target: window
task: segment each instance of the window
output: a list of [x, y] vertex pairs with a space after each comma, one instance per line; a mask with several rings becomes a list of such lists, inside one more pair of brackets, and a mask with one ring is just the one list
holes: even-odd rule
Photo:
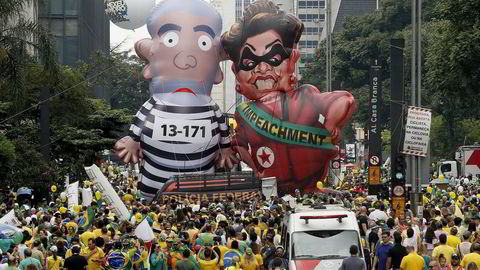
[[314, 0], [312, 1], [299, 1], [298, 4], [298, 8], [302, 8], [315, 9], [320, 7], [324, 7], [325, 5], [325, 1], [322, 1]]
[[302, 48], [317, 48], [318, 46], [318, 41], [316, 40], [303, 40], [299, 41], [299, 46]]
[[64, 40], [64, 60], [63, 64], [70, 65], [74, 65], [78, 58], [78, 38], [76, 37], [65, 37]]
[[65, 22], [65, 36], [78, 36], [78, 20], [76, 19], [66, 19]]
[[299, 19], [303, 21], [301, 22], [310, 22], [314, 21], [315, 22], [319, 20], [319, 14], [299, 14]]
[[[306, 258], [310, 259], [335, 258], [342, 259], [350, 256], [349, 249], [351, 245], [356, 245], [359, 249], [359, 256], [362, 257], [362, 253], [358, 235], [357, 232], [348, 230], [326, 230], [324, 231], [306, 231], [293, 233], [292, 238], [292, 258], [297, 259]], [[320, 246], [319, 243], [323, 243]]]
[[65, 15], [73, 16], [78, 15], [78, 0], [65, 0], [64, 5], [65, 3]]
[[52, 15], [63, 15], [63, 0], [50, 0], [49, 3], [49, 13]]
[[38, 12], [40, 16], [45, 15], [47, 15], [48, 7], [48, 3], [44, 1], [39, 1], [38, 4]]
[[50, 33], [55, 36], [63, 36], [64, 34], [64, 20], [62, 19], [51, 19], [50, 22]]
[[304, 31], [305, 35], [318, 35], [319, 33], [319, 28], [317, 27], [306, 27]]
[[63, 48], [64, 50], [63, 43], [63, 37], [55, 37], [54, 40], [55, 48], [56, 46], [57, 59], [59, 63], [63, 63]]

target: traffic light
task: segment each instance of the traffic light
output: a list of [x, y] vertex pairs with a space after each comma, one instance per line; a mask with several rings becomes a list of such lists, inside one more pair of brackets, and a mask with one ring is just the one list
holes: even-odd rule
[[406, 169], [406, 164], [405, 157], [401, 154], [400, 154], [394, 159], [394, 163], [392, 167], [392, 178], [397, 181], [405, 181]]

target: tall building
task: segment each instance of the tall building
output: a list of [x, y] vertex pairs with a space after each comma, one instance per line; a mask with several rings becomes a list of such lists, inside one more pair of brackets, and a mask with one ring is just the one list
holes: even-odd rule
[[[219, 105], [223, 112], [228, 113], [234, 113], [236, 106], [236, 92], [235, 87], [236, 83], [234, 74], [231, 70], [232, 61], [224, 61], [220, 63], [220, 67], [223, 72], [224, 76], [224, 80], [220, 84], [214, 85], [212, 91], [211, 95], [215, 102]], [[236, 1], [230, 0], [211, 0], [210, 2], [215, 9], [219, 12], [222, 17], [223, 23], [222, 33], [229, 31], [230, 27], [235, 23], [236, 19]]]
[[[320, 42], [326, 38], [326, 9], [326, 0], [312, 0], [306, 1], [300, 0], [296, 0], [295, 13], [305, 24], [305, 29], [299, 44], [301, 55], [301, 59], [299, 65], [299, 73], [301, 74], [304, 69], [306, 63], [310, 61], [314, 58], [315, 49], [319, 46]], [[367, 14], [375, 10], [376, 8], [376, 0], [331, 0], [331, 9], [332, 19], [331, 17], [332, 32], [338, 32], [343, 30], [343, 25], [347, 16], [359, 16]]]
[[110, 45], [110, 38], [109, 21], [104, 12], [104, 2], [97, 0], [38, 0], [38, 14], [39, 22], [44, 28], [48, 29], [53, 37], [59, 63], [68, 65], [72, 65], [78, 60], [88, 60], [92, 53], [98, 50], [108, 52]]

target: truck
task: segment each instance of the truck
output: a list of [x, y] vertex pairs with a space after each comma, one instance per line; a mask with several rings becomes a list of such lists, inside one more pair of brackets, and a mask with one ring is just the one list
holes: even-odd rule
[[173, 199], [178, 202], [186, 199], [199, 202], [204, 201], [213, 202], [217, 199], [222, 201], [231, 196], [232, 200], [248, 201], [252, 201], [258, 196], [264, 195], [267, 198], [277, 195], [276, 178], [260, 178], [256, 177], [255, 173], [250, 170], [245, 172], [221, 172], [210, 174], [190, 174], [176, 175], [171, 177], [156, 194], [155, 201], [161, 201]]
[[460, 146], [457, 150], [455, 154], [455, 160], [442, 161], [437, 164], [437, 174], [439, 177], [442, 175], [447, 178], [456, 178], [472, 176], [473, 177], [480, 178], [480, 144], [470, 145]]

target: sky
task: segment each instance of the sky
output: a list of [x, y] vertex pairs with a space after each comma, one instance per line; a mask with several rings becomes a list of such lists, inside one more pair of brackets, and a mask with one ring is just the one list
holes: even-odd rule
[[[110, 44], [112, 48], [122, 43], [122, 45], [118, 48], [122, 51], [126, 51], [131, 50], [131, 53], [134, 53], [134, 43], [139, 40], [145, 38], [150, 38], [146, 26], [144, 26], [135, 30], [126, 30], [121, 28], [110, 22]], [[157, 4], [163, 0], [155, 0]], [[206, 0], [204, 1], [210, 2], [210, 0]]]

